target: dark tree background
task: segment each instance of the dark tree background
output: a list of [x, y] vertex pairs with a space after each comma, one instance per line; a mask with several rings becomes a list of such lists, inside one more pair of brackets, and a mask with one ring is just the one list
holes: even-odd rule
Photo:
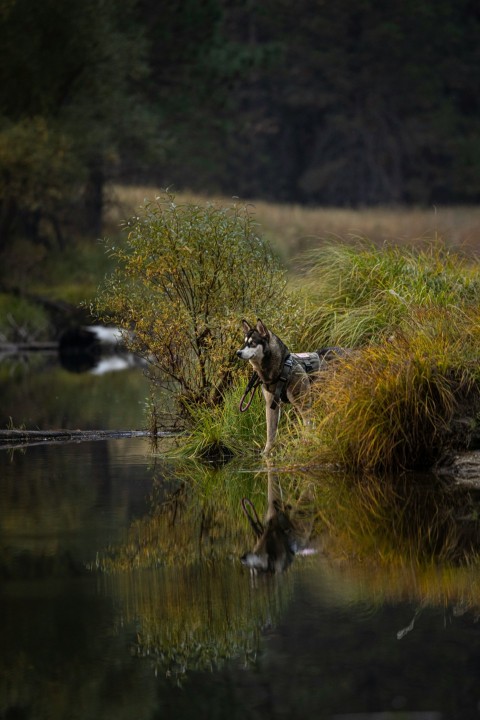
[[472, 0], [334, 0], [261, 0], [41, 0], [0, 0], [0, 248], [18, 233], [59, 245], [72, 228], [93, 234], [100, 231], [105, 182], [113, 180], [289, 202], [351, 206], [383, 204], [477, 203], [480, 198], [480, 5]]

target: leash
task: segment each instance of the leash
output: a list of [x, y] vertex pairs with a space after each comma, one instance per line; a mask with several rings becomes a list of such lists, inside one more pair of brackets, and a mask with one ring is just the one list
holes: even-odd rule
[[[262, 535], [264, 529], [262, 524], [258, 517], [255, 507], [249, 498], [244, 497], [241, 502], [242, 508], [256, 536], [259, 537]], [[252, 511], [254, 516], [252, 518]], [[249, 507], [247, 510], [247, 504]]]
[[[240, 401], [239, 409], [241, 413], [246, 412], [249, 408], [253, 400], [254, 395], [257, 388], [261, 383], [261, 381], [257, 373], [254, 372]], [[246, 398], [250, 392], [250, 397], [246, 405], [245, 404]]]

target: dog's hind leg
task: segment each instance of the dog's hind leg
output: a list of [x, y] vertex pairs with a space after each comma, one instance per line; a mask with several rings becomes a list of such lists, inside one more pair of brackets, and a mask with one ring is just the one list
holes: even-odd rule
[[291, 387], [287, 389], [287, 396], [290, 402], [299, 414], [305, 426], [311, 425], [311, 390], [310, 381], [307, 374], [295, 379], [295, 381]]
[[266, 415], [267, 437], [266, 444], [262, 454], [266, 455], [270, 453], [274, 444], [280, 416], [280, 405], [278, 404], [276, 408], [272, 410], [271, 406], [275, 396], [264, 388], [262, 388], [266, 404]]

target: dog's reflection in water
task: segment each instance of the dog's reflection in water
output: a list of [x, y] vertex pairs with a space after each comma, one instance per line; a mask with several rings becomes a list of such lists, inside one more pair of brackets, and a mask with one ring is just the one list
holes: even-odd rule
[[268, 501], [267, 510], [264, 523], [262, 523], [252, 502], [247, 498], [242, 498], [242, 508], [245, 513], [257, 539], [256, 543], [252, 551], [246, 553], [240, 558], [242, 563], [255, 573], [282, 573], [288, 568], [297, 554], [311, 554], [315, 552], [312, 548], [305, 548], [305, 542], [308, 538], [291, 519], [288, 508], [283, 506], [278, 482], [271, 471], [268, 471], [268, 489], [267, 493]]

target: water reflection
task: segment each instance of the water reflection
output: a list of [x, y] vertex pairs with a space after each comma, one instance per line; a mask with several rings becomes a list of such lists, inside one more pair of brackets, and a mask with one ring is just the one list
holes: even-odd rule
[[410, 564], [451, 563], [456, 564], [477, 562], [479, 558], [480, 536], [480, 489], [453, 483], [435, 475], [403, 474], [392, 477], [372, 477], [352, 478], [337, 473], [326, 476], [318, 495], [318, 510], [326, 529], [325, 542], [329, 552], [337, 556], [362, 558], [388, 565]]
[[292, 585], [288, 581], [281, 584], [265, 583], [253, 589], [237, 566], [230, 561], [224, 560], [209, 565], [203, 564], [160, 568], [109, 575], [105, 581], [109, 591], [121, 601], [117, 621], [124, 627], [136, 628], [131, 643], [131, 651], [135, 656], [146, 659], [155, 672], [178, 681], [194, 671], [217, 671], [230, 659], [236, 659], [244, 666], [253, 665], [259, 650], [262, 634], [275, 627], [280, 620], [292, 595]]
[[[32, 448], [10, 454], [0, 450], [0, 632], [3, 652], [0, 657], [0, 716], [34, 718], [153, 718], [165, 715], [204, 718], [257, 717], [267, 705], [270, 717], [330, 716], [374, 712], [436, 712], [443, 717], [474, 717], [478, 700], [480, 573], [477, 561], [479, 498], [476, 488], [457, 487], [433, 477], [398, 477], [374, 483], [371, 478], [349, 478], [338, 472], [309, 473], [262, 466], [252, 468], [231, 463], [220, 468], [152, 457], [144, 440], [122, 440]], [[287, 572], [258, 573], [254, 583], [240, 559], [267, 531], [272, 519], [282, 539], [275, 558]], [[248, 519], [242, 510], [242, 498], [248, 498], [257, 511]], [[318, 553], [304, 557], [296, 550], [318, 548]], [[281, 557], [288, 552], [296, 559], [286, 564]]]
[[[154, 484], [150, 512], [133, 522], [126, 541], [98, 555], [96, 566], [105, 572], [109, 591], [121, 598], [122, 626], [136, 624], [136, 637], [132, 645], [136, 655], [149, 659], [158, 671], [179, 680], [186, 672], [217, 669], [230, 658], [240, 659], [247, 664], [256, 658], [262, 633], [277, 624], [291, 596], [293, 579], [283, 578], [281, 583], [267, 581], [252, 585], [242, 567], [239, 550], [248, 544], [250, 530], [239, 510], [241, 499], [247, 489], [259, 504], [267, 503], [268, 523], [265, 542], [270, 552], [273, 516], [282, 518], [279, 542], [284, 547], [290, 538], [292, 554], [300, 537], [293, 535], [293, 525], [280, 507], [281, 482], [274, 472], [238, 473], [229, 465], [217, 468], [189, 463], [183, 467], [176, 465], [177, 480], [166, 485], [163, 480]], [[275, 563], [284, 565], [285, 551], [280, 551]]]
[[267, 471], [267, 507], [264, 524], [259, 518], [256, 508], [249, 498], [242, 498], [242, 508], [252, 529], [257, 541], [252, 551], [244, 553], [240, 561], [254, 573], [263, 572], [275, 573], [284, 572], [289, 566], [297, 554], [310, 554], [314, 552], [313, 548], [306, 548], [312, 529], [311, 518], [305, 512], [301, 518], [297, 508], [293, 509], [297, 516], [296, 523], [292, 515], [292, 507], [284, 502], [279, 475], [270, 465]]
[[3, 360], [0, 364], [0, 396], [2, 400], [0, 411], [0, 426], [4, 428], [10, 425], [32, 429], [72, 429], [79, 428], [83, 430], [112, 429], [139, 429], [145, 426], [145, 402], [149, 392], [148, 382], [140, 368], [134, 363], [120, 372], [95, 373], [95, 367], [105, 370], [104, 361], [124, 362], [121, 356], [115, 355], [97, 359], [97, 364], [84, 372], [72, 372], [64, 368], [55, 355], [30, 354], [26, 356]]

